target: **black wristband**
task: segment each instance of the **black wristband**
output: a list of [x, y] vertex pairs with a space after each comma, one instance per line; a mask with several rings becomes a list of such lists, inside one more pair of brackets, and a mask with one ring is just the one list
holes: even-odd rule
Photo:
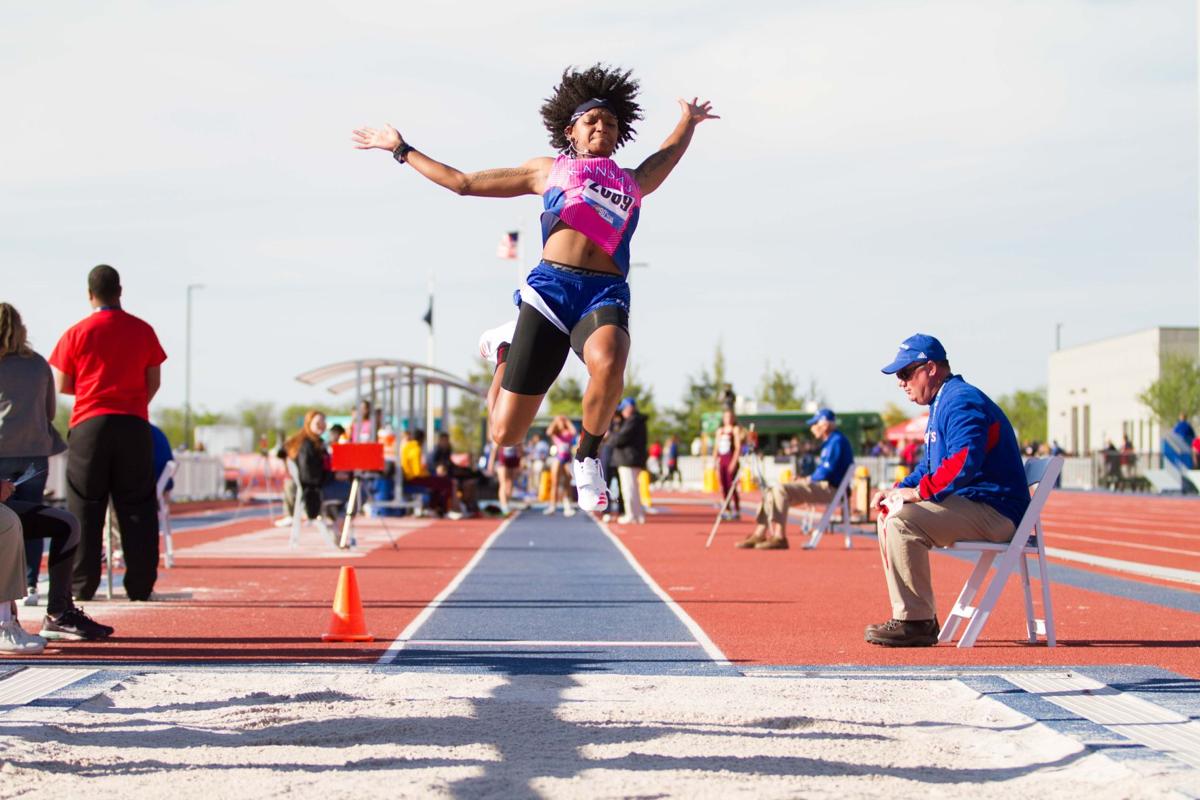
[[394, 158], [397, 162], [402, 164], [406, 163], [406, 158], [408, 153], [415, 149], [411, 145], [406, 142], [401, 142], [392, 152]]

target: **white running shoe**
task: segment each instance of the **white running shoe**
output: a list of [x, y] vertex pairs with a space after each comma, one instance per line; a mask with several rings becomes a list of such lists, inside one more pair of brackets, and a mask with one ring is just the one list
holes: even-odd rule
[[573, 476], [578, 495], [578, 501], [581, 509], [588, 512], [605, 512], [608, 507], [608, 500], [607, 487], [600, 461], [596, 458], [587, 457], [582, 460], [574, 459], [573, 464]]
[[573, 505], [566, 502], [563, 507], [563, 513], [564, 517], [572, 517], [576, 513], [575, 509]]
[[44, 650], [47, 640], [40, 636], [27, 633], [16, 619], [12, 619], [0, 624], [0, 655], [35, 655], [40, 653]]
[[556, 507], [552, 501], [543, 511], [543, 515], [552, 515], [556, 513]]
[[26, 596], [23, 601], [23, 605], [34, 607], [38, 606], [40, 599], [39, 593], [36, 587], [30, 587]]
[[515, 331], [516, 321], [512, 320], [499, 326], [485, 331], [480, 335], [479, 344], [479, 351], [482, 358], [489, 363], [494, 364], [501, 345], [507, 343], [511, 343]]

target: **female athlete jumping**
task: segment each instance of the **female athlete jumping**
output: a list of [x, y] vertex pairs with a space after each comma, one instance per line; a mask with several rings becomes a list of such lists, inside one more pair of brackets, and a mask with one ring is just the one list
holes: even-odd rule
[[463, 196], [512, 197], [530, 194], [543, 196], [542, 257], [514, 298], [520, 309], [516, 322], [484, 333], [480, 343], [481, 353], [498, 364], [488, 400], [491, 438], [502, 446], [521, 442], [572, 348], [588, 367], [589, 381], [583, 399], [583, 428], [573, 466], [580, 507], [587, 511], [604, 511], [609, 503], [598, 455], [600, 441], [621, 397], [629, 346], [629, 243], [638, 221], [641, 200], [660, 186], [686, 151], [697, 123], [717, 117], [711, 113], [711, 103], [680, 100], [681, 118], [660, 149], [634, 169], [621, 169], [611, 158], [618, 147], [634, 139], [633, 123], [643, 118], [636, 98], [639, 85], [629, 71], [596, 65], [583, 70], [567, 69], [540, 111], [558, 157], [537, 157], [516, 168], [465, 173], [437, 161], [407, 143], [394, 127], [354, 129], [352, 139], [358, 149], [389, 149], [398, 162], [408, 164], [426, 178]]

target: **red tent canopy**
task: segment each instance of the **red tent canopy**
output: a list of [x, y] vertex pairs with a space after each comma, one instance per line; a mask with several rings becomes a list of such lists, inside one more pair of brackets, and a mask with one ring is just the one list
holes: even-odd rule
[[912, 419], [899, 423], [888, 428], [885, 433], [885, 437], [888, 441], [900, 442], [923, 438], [928, 421], [929, 416], [927, 413]]

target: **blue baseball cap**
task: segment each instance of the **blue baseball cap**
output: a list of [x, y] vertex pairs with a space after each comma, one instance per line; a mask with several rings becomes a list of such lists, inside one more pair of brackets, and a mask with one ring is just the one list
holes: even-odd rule
[[636, 400], [632, 397], [627, 397], [622, 399], [617, 408], [618, 411], [622, 411], [630, 407], [636, 407]]
[[934, 337], [926, 334], [916, 333], [906, 339], [900, 344], [898, 352], [892, 362], [881, 369], [884, 374], [894, 374], [912, 364], [921, 362], [946, 360], [946, 351], [940, 342]]
[[818, 422], [825, 421], [836, 422], [836, 415], [830, 408], [821, 408], [813, 417], [808, 420], [806, 424], [810, 426], [817, 424]]

